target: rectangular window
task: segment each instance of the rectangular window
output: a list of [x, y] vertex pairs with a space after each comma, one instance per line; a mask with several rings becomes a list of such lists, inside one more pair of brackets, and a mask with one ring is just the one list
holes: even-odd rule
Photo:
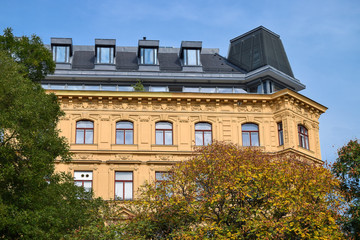
[[53, 46], [53, 60], [58, 63], [68, 63], [70, 60], [70, 47], [68, 46]]
[[114, 47], [97, 47], [97, 63], [106, 64], [113, 64], [114, 62]]
[[157, 49], [155, 48], [141, 48], [140, 54], [141, 54], [140, 58], [141, 60], [141, 64], [144, 64], [153, 65], [157, 64]]
[[283, 127], [282, 122], [281, 122], [277, 124], [278, 126], [278, 130], [279, 144], [280, 146], [284, 145], [283, 134]]
[[133, 198], [133, 172], [115, 172], [115, 200], [132, 200]]
[[86, 191], [90, 192], [92, 188], [93, 175], [92, 171], [75, 171], [74, 174], [74, 181], [76, 186], [84, 187], [85, 191]]
[[184, 65], [195, 66], [199, 66], [200, 64], [200, 50], [198, 49], [185, 49], [184, 52]]

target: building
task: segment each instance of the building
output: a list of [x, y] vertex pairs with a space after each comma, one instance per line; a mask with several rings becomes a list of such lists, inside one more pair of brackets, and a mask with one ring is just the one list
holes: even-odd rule
[[[50, 47], [56, 64], [56, 71], [42, 82], [42, 86], [50, 92], [54, 92], [66, 114], [59, 123], [60, 133], [68, 139], [74, 160], [70, 163], [56, 163], [56, 170], [72, 173], [77, 184], [94, 190], [95, 195], [108, 199], [129, 200], [136, 197], [136, 189], [146, 181], [161, 181], [171, 165], [190, 156], [194, 146], [202, 146], [216, 140], [233, 142], [243, 146], [258, 147], [268, 152], [296, 152], [308, 160], [321, 163], [319, 136], [319, 117], [327, 108], [297, 92], [306, 87], [294, 76], [279, 36], [264, 27], [259, 27], [229, 41], [230, 47], [227, 58], [220, 55], [217, 49], [202, 48], [202, 41], [182, 41], [179, 48], [160, 47], [158, 40], [139, 39], [137, 47], [127, 47], [117, 46], [115, 39], [95, 39], [94, 46], [80, 46], [72, 44], [72, 38], [52, 38]], [[134, 86], [138, 81], [142, 81], [145, 91], [134, 91]]]

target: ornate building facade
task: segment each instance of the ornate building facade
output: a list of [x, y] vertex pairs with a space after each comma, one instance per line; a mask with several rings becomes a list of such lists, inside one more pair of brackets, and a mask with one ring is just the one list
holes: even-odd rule
[[[56, 94], [63, 110], [66, 114], [59, 123], [60, 133], [68, 139], [73, 157], [73, 161], [69, 163], [56, 162], [56, 170], [68, 172], [74, 176], [76, 184], [93, 190], [96, 196], [100, 196], [106, 199], [130, 200], [136, 197], [136, 189], [146, 181], [161, 181], [172, 164], [187, 159], [195, 146], [204, 146], [215, 140], [232, 142], [247, 147], [258, 147], [267, 152], [296, 152], [308, 160], [321, 163], [319, 136], [319, 116], [326, 111], [326, 107], [298, 93], [306, 87], [294, 77], [279, 35], [263, 27], [259, 27], [232, 40], [227, 58], [218, 54], [218, 50], [202, 48], [202, 43], [198, 41], [182, 41], [179, 48], [159, 47], [159, 41], [142, 39], [138, 41], [138, 47], [119, 47], [113, 39], [96, 39], [94, 46], [72, 45], [72, 39], [64, 38], [52, 38], [50, 47], [57, 65], [55, 73], [47, 77], [42, 83], [45, 89]], [[140, 80], [145, 91], [134, 91], [134, 86]]]

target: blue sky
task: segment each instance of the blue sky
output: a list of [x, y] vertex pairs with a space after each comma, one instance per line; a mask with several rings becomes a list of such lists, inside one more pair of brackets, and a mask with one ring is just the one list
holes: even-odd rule
[[136, 46], [138, 40], [145, 36], [149, 39], [160, 40], [160, 45], [179, 47], [182, 40], [203, 40], [203, 47], [220, 48], [220, 55], [227, 56], [229, 40], [258, 26], [262, 25], [280, 35], [296, 78], [308, 87], [300, 93], [328, 107], [328, 111], [320, 117], [320, 139], [323, 159], [332, 162], [336, 159], [336, 150], [351, 139], [360, 138], [360, 0], [329, 0], [325, 1], [311, 0], [280, 1], [258, 0], [249, 1], [237, 0], [178, 1], [160, 0], [147, 1], [143, 0], [104, 0], [100, 1], [90, 0], [64, 0], [60, 1], [42, 0], [2, 0], [0, 11], [0, 29], [11, 27], [16, 35], [25, 35], [38, 34], [47, 45], [52, 37], [71, 37], [74, 44], [85, 45], [93, 45], [95, 38], [115, 38], [120, 46]]

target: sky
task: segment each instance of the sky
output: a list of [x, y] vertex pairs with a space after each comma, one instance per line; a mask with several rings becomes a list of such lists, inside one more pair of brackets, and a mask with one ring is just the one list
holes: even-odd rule
[[137, 46], [137, 41], [143, 37], [160, 41], [160, 46], [168, 46], [179, 47], [182, 40], [195, 41], [203, 41], [203, 48], [219, 48], [221, 56], [227, 57], [229, 40], [261, 25], [280, 35], [294, 74], [307, 88], [300, 93], [329, 108], [320, 118], [320, 139], [323, 161], [334, 162], [337, 156], [337, 150], [351, 139], [360, 138], [360, 0], [329, 0], [325, 1], [315, 0], [254, 0], [250, 1], [236, 0], [186, 0], [182, 1], [174, 0], [104, 0], [100, 1], [90, 0], [0, 0], [0, 31], [10, 26], [16, 36], [37, 34], [48, 45], [51, 37], [72, 37], [74, 45], [93, 45], [95, 38], [116, 39], [117, 46]]

